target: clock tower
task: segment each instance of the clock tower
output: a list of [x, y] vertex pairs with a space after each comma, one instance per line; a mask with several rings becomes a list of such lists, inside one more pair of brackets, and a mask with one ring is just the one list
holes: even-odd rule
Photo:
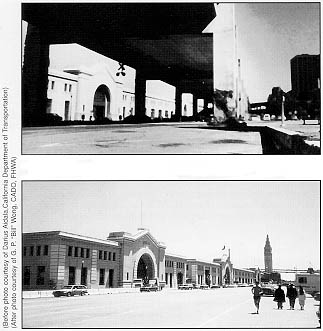
[[270, 243], [268, 234], [267, 233], [266, 243], [264, 249], [264, 258], [265, 268], [265, 272], [271, 273], [273, 271], [272, 264], [272, 249]]

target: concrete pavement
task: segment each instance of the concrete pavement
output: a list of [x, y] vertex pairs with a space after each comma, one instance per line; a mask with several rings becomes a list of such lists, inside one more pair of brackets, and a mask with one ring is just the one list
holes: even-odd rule
[[272, 297], [262, 297], [259, 315], [255, 314], [255, 310], [250, 287], [244, 288], [224, 288], [208, 290], [164, 290], [160, 292], [142, 293], [131, 293], [78, 297], [72, 297], [28, 299], [23, 299], [23, 327], [28, 328], [315, 328], [319, 326], [316, 313], [318, 303], [308, 296], [304, 312], [300, 310], [297, 302], [295, 311], [288, 310], [286, 303], [283, 310], [277, 310]]
[[271, 127], [277, 129], [283, 128], [292, 132], [296, 133], [305, 138], [305, 140], [314, 144], [320, 147], [320, 123], [316, 120], [307, 120], [305, 126], [302, 120], [292, 120], [288, 121], [284, 121], [283, 127], [281, 121], [248, 121], [248, 127], [259, 127], [264, 126]]
[[262, 154], [262, 149], [261, 140], [259, 132], [246, 132], [211, 130], [207, 128], [207, 123], [193, 122], [191, 123], [167, 123], [135, 124], [121, 124], [86, 126], [75, 126], [32, 128], [24, 128], [22, 131], [22, 150], [23, 154]]

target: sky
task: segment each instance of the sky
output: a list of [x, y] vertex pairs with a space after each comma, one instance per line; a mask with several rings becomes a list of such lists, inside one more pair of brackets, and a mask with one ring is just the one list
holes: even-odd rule
[[294, 56], [301, 54], [320, 54], [320, 3], [288, 3], [276, 2], [270, 3], [235, 3], [236, 22], [238, 31], [238, 52], [241, 59], [241, 70], [245, 85], [251, 102], [260, 102], [267, 101], [267, 97], [271, 92], [272, 87], [279, 86], [286, 92], [291, 90], [291, 84], [290, 61]]
[[23, 186], [23, 232], [46, 231], [59, 230], [106, 240], [110, 232], [123, 231], [133, 234], [141, 227], [148, 228], [150, 232], [157, 240], [165, 243], [167, 247], [166, 252], [209, 261], [216, 257], [221, 257], [221, 250], [225, 244], [230, 249], [233, 265], [240, 268], [257, 267], [264, 268], [263, 252], [267, 233], [273, 248], [273, 268], [306, 269], [310, 266], [316, 269], [320, 269], [320, 182], [304, 181], [85, 181], [24, 181]]
[[[273, 87], [278, 86], [287, 92], [291, 89], [290, 60], [297, 54], [320, 54], [320, 3], [284, 3], [280, 2], [250, 3], [235, 3], [236, 24], [238, 31], [238, 56], [241, 60], [241, 73], [250, 103], [266, 101]], [[74, 60], [80, 49], [68, 50], [61, 49], [60, 54], [52, 46], [51, 51], [51, 65], [58, 68], [69, 59]], [[149, 82], [147, 88], [150, 94], [163, 93], [163, 97], [174, 98], [175, 92], [174, 88], [160, 83], [153, 83]], [[134, 77], [134, 72], [129, 69], [129, 75], [125, 78], [128, 84], [135, 84], [130, 82], [130, 78]], [[27, 25], [23, 23], [23, 42]], [[89, 62], [82, 54], [82, 62]], [[93, 56], [94, 52], [90, 52], [87, 56]], [[117, 62], [113, 66], [117, 70]], [[66, 57], [67, 52], [70, 56]]]

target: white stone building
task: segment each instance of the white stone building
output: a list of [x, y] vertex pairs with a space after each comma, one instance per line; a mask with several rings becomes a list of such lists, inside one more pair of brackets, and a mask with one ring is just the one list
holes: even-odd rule
[[[52, 45], [50, 49], [50, 64], [48, 76], [47, 105], [47, 113], [51, 113], [59, 115], [63, 121], [71, 121], [82, 120], [89, 121], [109, 119], [115, 121], [121, 120], [130, 115], [135, 115], [135, 88], [134, 84], [135, 76], [135, 70], [125, 66], [125, 76], [121, 75], [117, 75], [119, 66], [117, 62], [76, 44], [70, 45]], [[152, 118], [170, 118], [175, 111], [175, 88], [161, 81], [154, 81], [153, 88], [149, 88], [149, 80], [147, 83], [146, 106], [146, 115]], [[70, 53], [71, 57], [66, 57], [66, 53]]]

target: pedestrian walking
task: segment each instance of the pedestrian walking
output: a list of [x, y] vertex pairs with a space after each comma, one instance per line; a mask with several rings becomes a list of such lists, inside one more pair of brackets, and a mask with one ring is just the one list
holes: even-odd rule
[[255, 307], [256, 305], [257, 312], [255, 313], [259, 314], [259, 309], [260, 301], [262, 293], [263, 293], [258, 281], [256, 281], [255, 285], [252, 289], [253, 296]]
[[296, 288], [293, 284], [290, 284], [287, 289], [287, 292], [286, 297], [290, 298], [289, 299], [290, 307], [290, 309], [294, 310], [295, 302], [298, 295]]
[[284, 291], [281, 287], [281, 285], [280, 284], [276, 290], [275, 289], [274, 296], [274, 301], [278, 303], [277, 304], [278, 309], [283, 309], [283, 304], [285, 301], [285, 295]]
[[302, 286], [299, 286], [298, 296], [299, 304], [301, 308], [301, 310], [304, 310], [305, 302], [306, 299], [306, 295], [304, 290]]

